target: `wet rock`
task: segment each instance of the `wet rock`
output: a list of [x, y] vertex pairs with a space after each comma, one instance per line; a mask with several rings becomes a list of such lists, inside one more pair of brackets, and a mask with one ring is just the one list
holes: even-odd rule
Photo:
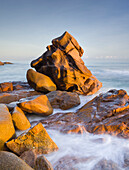
[[43, 74], [37, 72], [32, 69], [29, 69], [27, 72], [27, 78], [29, 85], [37, 91], [46, 93], [51, 91], [55, 91], [56, 90], [56, 86], [51, 79], [47, 76]]
[[129, 149], [126, 148], [126, 150], [124, 154], [124, 167], [128, 167], [129, 170]]
[[93, 170], [119, 170], [122, 168], [119, 168], [117, 164], [111, 160], [110, 160], [102, 159], [104, 160], [100, 160], [94, 167], [94, 168], [91, 169]]
[[46, 95], [41, 95], [37, 97], [28, 98], [27, 101], [23, 101], [23, 102], [21, 101], [18, 105], [22, 110], [28, 112], [28, 113], [32, 113], [39, 114], [43, 116], [47, 116], [53, 113], [53, 108], [52, 108], [50, 103]]
[[88, 161], [94, 159], [91, 157], [81, 157], [83, 158], [76, 156], [71, 156], [67, 155], [63, 157], [62, 157], [55, 163], [53, 167], [54, 167], [54, 170], [61, 170], [59, 169], [68, 170], [70, 169], [73, 170], [79, 169], [75, 167], [79, 164], [86, 163]]
[[34, 169], [37, 170], [53, 170], [53, 168], [51, 164], [46, 158], [46, 157], [42, 155], [43, 156], [39, 156], [36, 160], [35, 166]]
[[34, 91], [18, 90], [20, 91], [13, 91], [9, 93], [0, 93], [0, 103], [8, 104], [12, 102], [18, 101], [22, 98], [24, 98], [32, 96], [41, 95], [41, 93]]
[[47, 125], [44, 127], [50, 128], [57, 129], [63, 132], [68, 133], [72, 130], [72, 132], [76, 132], [76, 128], [80, 126], [83, 130], [83, 133], [87, 131], [91, 133], [98, 134], [102, 134], [104, 133], [122, 137], [127, 138], [129, 138], [129, 97], [126, 92], [127, 91], [121, 90], [111, 90], [106, 93], [102, 94], [101, 94], [93, 99], [87, 103], [75, 113], [70, 112], [68, 113], [61, 113], [55, 114], [44, 120], [42, 120], [42, 123]]
[[26, 151], [21, 154], [20, 158], [26, 162], [30, 167], [34, 168], [37, 157], [37, 155], [34, 151], [30, 150], [28, 151]]
[[30, 90], [31, 89], [28, 83], [28, 82], [17, 81], [13, 81], [12, 83], [13, 85], [13, 89], [16, 90]]
[[4, 63], [0, 61], [0, 65], [4, 65]]
[[0, 152], [0, 169], [3, 170], [32, 170], [32, 168], [24, 162], [24, 161], [14, 154], [9, 152], [1, 151]]
[[12, 114], [12, 119], [15, 126], [18, 130], [26, 130], [31, 127], [31, 125], [29, 121], [22, 110], [17, 106], [14, 108], [14, 110]]
[[0, 91], [2, 92], [13, 91], [13, 86], [12, 82], [3, 82], [5, 83], [0, 83]]
[[58, 150], [58, 148], [57, 146], [52, 139], [51, 139], [46, 130], [40, 122], [39, 124], [38, 124], [32, 128], [27, 132], [26, 133], [21, 135], [16, 139], [14, 139], [6, 143], [7, 147], [12, 151], [19, 155], [20, 155], [24, 152], [30, 150], [34, 150], [36, 154], [45, 154]]
[[52, 45], [51, 45], [47, 47], [47, 51], [40, 57], [38, 59], [34, 60], [31, 62], [31, 66], [35, 68], [37, 72], [44, 74], [50, 77], [52, 80], [56, 85], [58, 90], [62, 90], [67, 91], [76, 92], [87, 95], [90, 95], [98, 91], [102, 85], [91, 72], [87, 68], [84, 64], [83, 60], [81, 59], [82, 53], [83, 55], [83, 50], [73, 36], [71, 35], [67, 32], [66, 31], [63, 35], [53, 40], [52, 41]]
[[6, 141], [13, 137], [15, 135], [15, 131], [11, 116], [11, 114], [9, 112], [8, 107], [7, 109], [6, 105], [2, 104], [0, 104], [0, 150], [3, 150], [4, 149], [4, 145]]
[[79, 105], [80, 103], [80, 99], [78, 94], [76, 93], [69, 92], [63, 91], [54, 91], [52, 92], [51, 92], [47, 94], [46, 94], [53, 108], [59, 108], [65, 110], [66, 110]]

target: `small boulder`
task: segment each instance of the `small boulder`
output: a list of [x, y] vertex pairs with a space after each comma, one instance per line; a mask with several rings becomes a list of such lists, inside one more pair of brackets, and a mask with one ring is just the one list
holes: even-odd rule
[[15, 126], [18, 130], [26, 130], [31, 127], [31, 125], [29, 121], [22, 110], [17, 106], [14, 108], [14, 110], [12, 114], [12, 119]]
[[47, 96], [53, 108], [59, 108], [63, 110], [66, 110], [76, 106], [80, 104], [80, 99], [78, 94], [76, 93], [69, 92], [63, 91], [55, 91], [48, 93]]
[[4, 148], [4, 143], [15, 135], [15, 131], [11, 116], [11, 115], [6, 105], [2, 104], [0, 104], [0, 150], [3, 150]]
[[48, 93], [46, 92], [54, 91], [56, 90], [56, 86], [51, 79], [47, 76], [43, 74], [37, 72], [32, 69], [29, 69], [27, 72], [27, 78], [29, 85], [37, 91], [43, 92]]
[[32, 168], [28, 165], [20, 158], [14, 154], [9, 152], [4, 151], [0, 151], [0, 170], [32, 170]]
[[37, 170], [53, 170], [53, 168], [51, 164], [46, 158], [46, 157], [42, 155], [43, 156], [39, 156], [36, 160], [35, 166], [34, 169]]
[[13, 86], [12, 82], [5, 82], [0, 84], [0, 88], [2, 92], [11, 91], [13, 91]]
[[36, 150], [34, 151], [38, 154], [45, 154], [58, 150], [58, 148], [57, 146], [52, 139], [51, 139], [46, 130], [41, 123], [39, 123], [31, 129], [25, 134], [20, 135], [17, 139], [14, 139], [6, 143], [7, 147], [14, 152], [19, 155], [20, 155], [24, 152], [28, 150]]
[[19, 103], [18, 105], [22, 110], [27, 112], [30, 113], [41, 114], [39, 115], [47, 116], [53, 113], [53, 108], [52, 108], [47, 96], [45, 95], [42, 95], [38, 96], [37, 98], [37, 95], [34, 99], [34, 97], [32, 98], [28, 98], [28, 101], [24, 101]]

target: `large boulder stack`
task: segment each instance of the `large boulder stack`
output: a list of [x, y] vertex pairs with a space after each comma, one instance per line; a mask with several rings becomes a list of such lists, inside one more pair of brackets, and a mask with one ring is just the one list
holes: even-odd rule
[[81, 55], [82, 57], [84, 51], [83, 50], [73, 36], [71, 35], [67, 32], [66, 31], [63, 35], [53, 40], [52, 41], [52, 45], [51, 45], [47, 47], [47, 51], [40, 57], [38, 59], [34, 60], [31, 62], [31, 66], [35, 68], [37, 72], [44, 74], [51, 78], [52, 80], [56, 85], [58, 90], [72, 91], [77, 92], [81, 94], [89, 95], [94, 93], [97, 92], [102, 85], [91, 72], [87, 68], [84, 64], [83, 60], [81, 59]]

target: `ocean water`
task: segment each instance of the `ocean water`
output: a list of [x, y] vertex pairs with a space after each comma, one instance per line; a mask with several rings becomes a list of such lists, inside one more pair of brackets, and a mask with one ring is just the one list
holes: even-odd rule
[[[48, 132], [51, 137], [59, 147], [59, 151], [46, 155], [47, 159], [51, 162], [54, 167], [57, 161], [64, 157], [70, 156], [71, 161], [72, 163], [72, 157], [81, 158], [88, 158], [88, 161], [79, 163], [75, 165], [75, 169], [85, 169], [89, 170], [93, 168], [96, 163], [100, 160], [104, 158], [108, 160], [112, 160], [117, 163], [119, 167], [122, 167], [124, 160], [124, 155], [127, 150], [129, 151], [129, 140], [125, 139], [122, 139], [108, 135], [95, 135], [87, 133], [81, 135], [79, 134], [63, 134], [57, 131], [52, 130], [48, 130]], [[106, 92], [110, 89], [122, 89], [126, 90], [129, 95], [129, 59], [119, 60], [96, 60], [84, 59], [86, 65], [97, 78], [103, 83], [103, 87], [95, 94], [91, 96], [80, 96], [81, 101], [81, 105], [72, 109], [66, 110], [68, 111], [63, 111], [59, 109], [54, 109], [54, 114], [60, 112], [64, 112], [75, 111], [82, 106], [87, 102], [100, 93]], [[26, 72], [30, 67], [29, 62], [17, 62], [11, 65], [0, 66], [0, 82], [15, 81], [26, 81]], [[29, 117], [30, 121], [43, 119], [40, 117], [33, 116]], [[68, 159], [66, 163], [69, 163]], [[68, 167], [65, 169], [69, 169]], [[125, 168], [120, 168], [123, 169]]]

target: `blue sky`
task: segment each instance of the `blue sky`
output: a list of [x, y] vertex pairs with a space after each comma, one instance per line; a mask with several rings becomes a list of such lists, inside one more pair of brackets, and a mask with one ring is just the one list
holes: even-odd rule
[[44, 52], [47, 45], [51, 44], [51, 40], [61, 35], [65, 30], [72, 34], [83, 48], [85, 52], [83, 57], [94, 58], [129, 58], [129, 0], [64, 0], [36, 0], [0, 0], [0, 60], [10, 60], [15, 59], [20, 60], [24, 59], [29, 60], [33, 59], [39, 56]]

